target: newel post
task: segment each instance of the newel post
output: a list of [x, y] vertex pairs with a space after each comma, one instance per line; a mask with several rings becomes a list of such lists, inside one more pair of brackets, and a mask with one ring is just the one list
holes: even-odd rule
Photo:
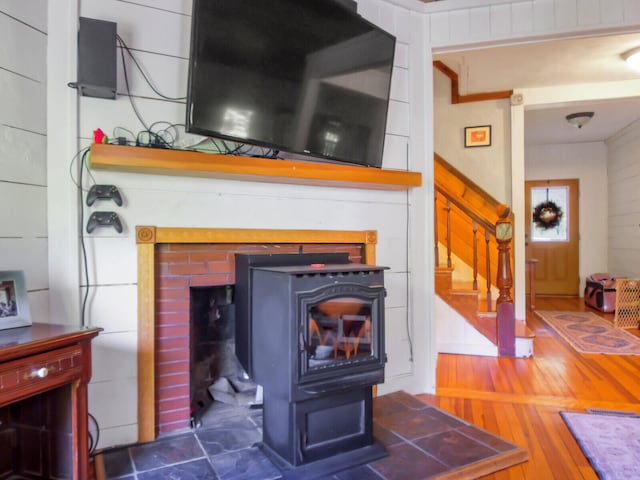
[[496, 238], [498, 245], [498, 266], [497, 279], [496, 283], [499, 291], [499, 296], [496, 302], [498, 343], [499, 356], [515, 356], [515, 314], [513, 300], [511, 296], [511, 289], [513, 285], [513, 280], [510, 262], [510, 251], [513, 232], [513, 226], [512, 222], [509, 218], [510, 212], [510, 207], [503, 204], [497, 207], [496, 211], [499, 217], [496, 223]]

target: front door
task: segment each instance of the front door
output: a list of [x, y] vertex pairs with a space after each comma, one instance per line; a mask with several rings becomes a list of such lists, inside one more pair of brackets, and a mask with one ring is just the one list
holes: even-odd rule
[[527, 212], [525, 253], [527, 259], [537, 259], [535, 281], [535, 289], [538, 294], [579, 296], [579, 239], [578, 222], [579, 218], [578, 199], [579, 182], [576, 178], [568, 180], [542, 180], [525, 182], [525, 211]]

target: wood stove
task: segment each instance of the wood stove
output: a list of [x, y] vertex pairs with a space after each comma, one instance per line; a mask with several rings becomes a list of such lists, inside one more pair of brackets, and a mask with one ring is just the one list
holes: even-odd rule
[[[263, 413], [263, 450], [280, 469], [285, 478], [313, 478], [380, 458], [386, 454], [384, 448], [374, 441], [372, 422], [372, 385], [384, 382], [384, 267], [345, 263], [331, 264], [317, 263], [317, 253], [311, 263], [297, 260], [291, 265], [281, 265], [277, 255], [271, 255], [269, 262], [255, 262], [246, 278], [251, 287], [235, 282], [239, 292], [250, 291], [250, 314], [247, 319], [236, 318], [236, 322], [248, 322], [251, 335], [251, 375], [264, 388]], [[241, 260], [240, 265], [251, 263]]]

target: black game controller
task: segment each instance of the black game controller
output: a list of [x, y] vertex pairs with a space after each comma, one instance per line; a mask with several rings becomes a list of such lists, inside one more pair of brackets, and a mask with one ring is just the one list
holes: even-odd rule
[[102, 199], [113, 200], [118, 206], [122, 206], [123, 201], [119, 191], [116, 186], [112, 185], [100, 185], [94, 184], [90, 189], [87, 195], [86, 200], [86, 204], [89, 206], [93, 205], [96, 199]]
[[115, 212], [101, 211], [96, 211], [91, 214], [87, 224], [86, 229], [88, 233], [92, 233], [96, 227], [101, 226], [113, 226], [118, 233], [122, 233], [123, 229], [122, 224], [118, 216]]

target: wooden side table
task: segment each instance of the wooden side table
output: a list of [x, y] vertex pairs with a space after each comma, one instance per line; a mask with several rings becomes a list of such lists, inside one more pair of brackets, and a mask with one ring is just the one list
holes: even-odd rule
[[84, 480], [89, 478], [89, 456], [87, 386], [91, 376], [91, 340], [102, 330], [98, 328], [80, 328], [75, 326], [34, 323], [32, 326], [0, 330], [0, 445], [0, 477], [27, 476], [34, 479], [57, 478], [70, 478], [74, 480]]

